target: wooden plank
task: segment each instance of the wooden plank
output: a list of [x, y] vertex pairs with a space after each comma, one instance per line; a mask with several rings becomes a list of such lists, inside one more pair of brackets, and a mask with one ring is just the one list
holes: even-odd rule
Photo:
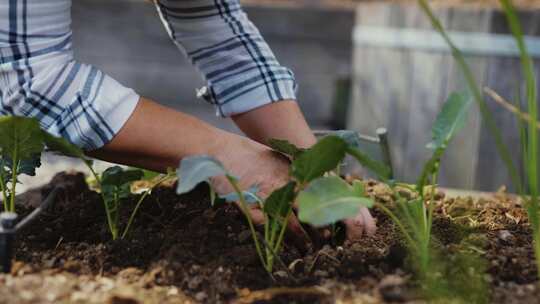
[[[474, 188], [477, 173], [476, 166], [478, 159], [478, 155], [481, 119], [478, 107], [474, 104], [470, 109], [466, 127], [456, 135], [446, 152], [441, 165], [440, 182], [448, 186], [469, 189]], [[478, 31], [479, 32], [490, 32], [492, 9], [488, 8], [480, 8], [470, 9], [454, 8], [451, 12], [452, 17], [448, 24], [448, 28], [455, 31], [466, 32]], [[446, 99], [452, 91], [469, 91], [468, 85], [465, 81], [462, 71], [455, 60], [452, 56], [448, 56], [449, 67], [445, 75], [447, 86], [441, 98]], [[479, 84], [483, 83], [486, 76], [486, 70], [489, 60], [487, 57], [474, 56], [468, 56], [467, 59], [470, 65], [472, 71]]]
[[[405, 161], [402, 165], [407, 175], [407, 181], [411, 182], [415, 180], [422, 170], [425, 162], [430, 156], [432, 152], [425, 147], [431, 138], [431, 127], [437, 113], [444, 102], [444, 98], [441, 98], [441, 93], [446, 87], [445, 78], [441, 76], [448, 64], [447, 54], [441, 53], [431, 53], [419, 51], [413, 51], [411, 57], [410, 74], [413, 79], [413, 89], [408, 97], [408, 101], [410, 109], [408, 123], [406, 126], [407, 132], [407, 145], [405, 157]], [[412, 23], [405, 25], [406, 27], [421, 28], [430, 28], [430, 22], [419, 9], [415, 7], [415, 10], [409, 9], [407, 13], [413, 14], [415, 18]], [[449, 10], [444, 9], [436, 12], [439, 18], [443, 24], [448, 24], [450, 17]]]
[[[407, 140], [406, 133], [400, 126], [407, 121], [408, 107], [403, 96], [411, 87], [411, 77], [403, 77], [395, 78], [396, 75], [400, 75], [410, 60], [409, 53], [396, 50], [389, 50], [377, 48], [364, 48], [355, 50], [354, 57], [353, 103], [349, 116], [349, 127], [367, 134], [374, 134], [376, 127], [385, 126], [389, 129], [389, 139], [392, 146], [392, 158], [399, 163], [405, 154], [404, 149]], [[399, 26], [406, 23], [405, 19], [408, 15], [399, 13], [400, 6], [384, 5], [376, 3], [360, 7], [358, 11], [358, 23], [366, 25], [376, 25], [390, 22], [391, 26]], [[404, 175], [398, 170], [395, 175], [401, 179]]]
[[[486, 128], [482, 128], [480, 140], [479, 161], [477, 167], [478, 177], [476, 183], [475, 188], [486, 190], [494, 190], [503, 185], [508, 185], [511, 191], [515, 191], [515, 187], [511, 185], [510, 180], [506, 166], [498, 154], [492, 134]], [[524, 102], [525, 95], [524, 84], [520, 63], [518, 58], [510, 59], [496, 58], [492, 58], [487, 73], [488, 77], [485, 84], [496, 91], [508, 100], [515, 100], [519, 97]], [[509, 150], [517, 167], [521, 169], [521, 164], [523, 160], [520, 153], [520, 141], [517, 121], [513, 114], [509, 113], [487, 98], [488, 106], [492, 111], [499, 127], [501, 129], [503, 139]], [[540, 12], [536, 10], [528, 12], [520, 12], [520, 17], [525, 33], [531, 35], [539, 36], [540, 32], [540, 23], [537, 21], [540, 16]], [[501, 12], [495, 12], [492, 17], [493, 18], [491, 31], [499, 33], [509, 33], [509, 31], [504, 14]], [[536, 60], [536, 75], [540, 75], [540, 70], [538, 67], [540, 64], [540, 60]], [[540, 86], [540, 79], [536, 79], [539, 86]]]

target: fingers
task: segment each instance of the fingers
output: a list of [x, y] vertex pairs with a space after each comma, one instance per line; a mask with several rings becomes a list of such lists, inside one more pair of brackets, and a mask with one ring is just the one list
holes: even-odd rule
[[[265, 217], [263, 211], [259, 209], [257, 205], [251, 205], [253, 206], [248, 206], [248, 215], [255, 226], [259, 226], [264, 224], [265, 222]], [[243, 210], [241, 204], [237, 202], [236, 204], [240, 210]]]
[[358, 214], [353, 218], [344, 220], [346, 227], [346, 234], [347, 240], [352, 241], [356, 241], [360, 239], [364, 234], [369, 235], [373, 235], [376, 230], [376, 226], [374, 218], [372, 217], [367, 208], [361, 208]]

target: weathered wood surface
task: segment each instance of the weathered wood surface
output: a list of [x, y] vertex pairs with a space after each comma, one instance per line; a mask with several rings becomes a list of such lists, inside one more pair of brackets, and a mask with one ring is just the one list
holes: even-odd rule
[[[353, 74], [353, 99], [349, 116], [349, 127], [364, 133], [372, 133], [378, 126], [385, 126], [389, 129], [390, 142], [397, 178], [414, 182], [430, 152], [424, 147], [430, 139], [430, 128], [443, 103], [452, 91], [467, 89], [459, 69], [449, 52], [434, 52], [360, 45], [355, 47]], [[509, 182], [506, 170], [497, 153], [492, 137], [482, 124], [478, 109], [474, 106], [465, 129], [456, 138], [443, 159], [440, 183], [446, 186], [468, 189], [493, 190]], [[476, 79], [483, 85], [492, 88], [508, 99], [513, 99], [522, 85], [518, 58], [487, 56], [467, 56]], [[359, 5], [357, 12], [357, 25], [397, 28], [431, 29], [431, 25], [421, 10], [413, 5], [371, 3]], [[509, 33], [502, 13], [493, 8], [473, 8], [446, 7], [435, 10], [437, 15], [448, 30], [464, 32]], [[504, 137], [517, 161], [519, 157], [519, 138], [514, 117], [489, 100], [489, 106], [493, 110]], [[540, 13], [536, 11], [521, 13], [528, 34], [537, 35], [540, 30]]]

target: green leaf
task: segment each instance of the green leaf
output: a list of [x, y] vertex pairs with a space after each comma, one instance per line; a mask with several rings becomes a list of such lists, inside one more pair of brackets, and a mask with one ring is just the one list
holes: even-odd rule
[[[118, 209], [118, 205], [121, 199], [129, 197], [131, 193], [130, 188], [131, 182], [142, 179], [143, 174], [142, 170], [125, 170], [117, 165], [112, 167], [108, 168], [102, 173], [101, 184], [101, 189], [108, 211], [114, 212]], [[113, 218], [117, 215], [113, 214]]]
[[176, 171], [179, 179], [178, 185], [176, 190], [177, 194], [184, 194], [194, 189], [199, 184], [203, 182], [208, 182], [209, 179], [217, 176], [228, 175], [228, 173], [221, 163], [215, 159], [209, 156], [201, 155], [203, 156], [194, 156], [185, 158], [181, 161], [180, 168]]
[[[19, 161], [19, 164], [17, 170], [18, 175], [23, 174], [30, 176], [36, 176], [36, 168], [39, 168], [41, 165], [41, 154], [33, 154], [30, 158], [24, 159]], [[5, 180], [8, 183], [11, 179], [11, 169], [13, 164], [11, 158], [6, 156], [7, 157], [0, 158], [0, 166], [4, 166], [6, 175]]]
[[[254, 204], [259, 202], [262, 200], [258, 197], [257, 192], [259, 191], [259, 187], [256, 185], [251, 187], [247, 190], [242, 191], [242, 195], [243, 195], [246, 202], [246, 203], [250, 204]], [[240, 201], [240, 197], [239, 196], [236, 192], [233, 192], [226, 195], [220, 195], [219, 198], [224, 199], [227, 203], [232, 203]]]
[[113, 186], [120, 187], [124, 185], [129, 184], [134, 181], [140, 180], [143, 176], [142, 170], [125, 170], [117, 165], [112, 167], [108, 168], [102, 173], [102, 177], [101, 182], [102, 186]]
[[465, 124], [467, 116], [468, 110], [472, 102], [472, 98], [467, 94], [452, 93], [444, 105], [435, 122], [432, 129], [432, 142], [427, 145], [427, 147], [434, 150], [432, 157], [425, 164], [420, 177], [417, 182], [417, 188], [421, 196], [423, 196], [423, 190], [431, 176], [438, 172], [440, 161], [446, 149], [448, 144], [452, 138]]
[[347, 145], [344, 140], [336, 136], [327, 136], [323, 138], [315, 145], [303, 153], [296, 159], [292, 162], [292, 175], [301, 183], [309, 182], [323, 175], [327, 172], [335, 169], [344, 158]]
[[264, 204], [264, 212], [270, 216], [276, 219], [284, 219], [287, 215], [291, 207], [296, 195], [295, 190], [296, 186], [296, 182], [289, 182], [288, 184], [274, 191], [266, 200]]
[[360, 150], [349, 145], [346, 150], [347, 153], [352, 156], [364, 167], [371, 171], [378, 176], [381, 180], [385, 181], [389, 179], [391, 175], [391, 169], [386, 165], [380, 162], [373, 159], [364, 153]]
[[373, 202], [370, 198], [363, 197], [363, 188], [356, 184], [352, 186], [340, 178], [333, 176], [319, 178], [312, 182], [304, 191], [300, 192], [297, 200], [299, 204], [299, 220], [309, 223], [315, 226], [322, 226], [334, 223], [340, 220], [353, 217], [357, 215], [361, 207], [369, 207], [373, 206]]
[[146, 180], [151, 180], [155, 178], [161, 174], [158, 172], [153, 171], [144, 169], [142, 169], [143, 173], [143, 179]]
[[78, 158], [85, 159], [86, 157], [82, 149], [74, 145], [65, 139], [61, 137], [56, 137], [52, 135], [45, 131], [42, 131], [42, 135], [46, 146], [51, 150], [62, 154], [69, 157], [73, 157]]
[[271, 148], [276, 151], [286, 155], [289, 156], [294, 159], [301, 155], [305, 150], [297, 147], [286, 140], [276, 139], [270, 139], [268, 143]]
[[352, 186], [355, 192], [356, 193], [357, 193], [361, 196], [366, 196], [366, 193], [365, 186], [362, 182], [358, 180], [354, 180], [352, 183]]
[[472, 103], [472, 97], [467, 93], [452, 93], [444, 105], [437, 117], [432, 128], [432, 142], [429, 143], [427, 147], [434, 150], [441, 148], [445, 148], [450, 140], [465, 124], [469, 108]]
[[360, 148], [362, 146], [360, 137], [358, 136], [358, 132], [357, 132], [350, 130], [335, 130], [337, 131], [332, 131], [328, 133], [331, 135], [336, 136], [344, 140], [348, 145], [356, 148]]
[[11, 157], [15, 154], [18, 159], [24, 159], [31, 158], [36, 154], [41, 154], [43, 147], [43, 138], [39, 123], [36, 119], [12, 116], [8, 116], [4, 117], [0, 117], [0, 152], [3, 157]]

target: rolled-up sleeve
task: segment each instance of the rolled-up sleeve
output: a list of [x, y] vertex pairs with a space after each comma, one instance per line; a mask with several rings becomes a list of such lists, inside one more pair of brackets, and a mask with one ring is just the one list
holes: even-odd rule
[[161, 18], [169, 34], [178, 47], [183, 51], [202, 74], [207, 83], [206, 87], [200, 90], [199, 95], [216, 106], [218, 115], [227, 116], [246, 112], [269, 103], [296, 98], [296, 83], [292, 71], [280, 64], [254, 24], [250, 21], [240, 5], [239, 0], [156, 0], [156, 6]]

